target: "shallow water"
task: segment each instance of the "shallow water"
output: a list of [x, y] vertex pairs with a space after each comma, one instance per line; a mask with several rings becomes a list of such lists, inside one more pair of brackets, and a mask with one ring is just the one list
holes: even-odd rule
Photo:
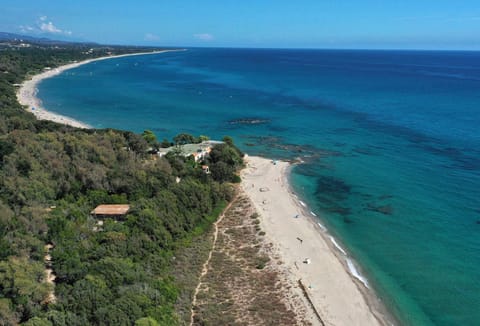
[[405, 325], [476, 325], [480, 320], [480, 150], [480, 53], [470, 52], [317, 51], [305, 50], [191, 49], [185, 52], [111, 59], [85, 65], [43, 82], [39, 87], [39, 96], [47, 108], [97, 127], [112, 127], [136, 131], [153, 130], [160, 139], [184, 132], [218, 138], [230, 134], [245, 152], [278, 158], [302, 158], [306, 163], [293, 168], [292, 181], [296, 191], [347, 251], [360, 263], [363, 272], [388, 306]]

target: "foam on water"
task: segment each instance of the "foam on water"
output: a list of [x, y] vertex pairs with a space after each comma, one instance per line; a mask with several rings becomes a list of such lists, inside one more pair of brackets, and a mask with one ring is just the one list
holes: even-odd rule
[[330, 239], [333, 244], [342, 254], [346, 256], [347, 254], [343, 248], [339, 245], [333, 237], [334, 236], [330, 236]]
[[322, 231], [327, 231], [327, 228], [323, 225], [321, 223], [317, 223], [317, 224], [320, 228]]
[[350, 258], [347, 258], [346, 260], [349, 271], [353, 277], [354, 277], [360, 281], [365, 287], [369, 288], [368, 282], [366, 278], [359, 273], [354, 264]]

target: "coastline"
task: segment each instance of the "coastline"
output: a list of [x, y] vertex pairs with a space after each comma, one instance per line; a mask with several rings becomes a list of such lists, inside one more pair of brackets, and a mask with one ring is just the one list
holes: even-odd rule
[[[291, 284], [304, 284], [304, 291], [325, 325], [389, 325], [393, 324], [387, 312], [360, 274], [355, 275], [355, 267], [345, 252], [318, 222], [302, 201], [294, 195], [289, 186], [288, 175], [292, 164], [278, 160], [274, 166], [270, 159], [258, 157], [247, 157], [247, 167], [242, 172], [242, 187], [260, 214], [262, 229], [266, 231], [266, 236], [274, 246], [284, 264], [285, 276], [290, 279]], [[67, 70], [96, 61], [128, 56], [155, 54], [179, 50], [165, 50], [159, 51], [107, 56], [64, 65], [38, 74], [23, 82], [17, 93], [17, 100], [40, 120], [47, 120], [80, 128], [92, 128], [91, 126], [71, 118], [46, 110], [36, 96], [38, 83], [47, 78], [55, 76]], [[303, 263], [308, 257], [309, 263]], [[260, 192], [260, 187], [267, 190]]]
[[393, 319], [368, 284], [366, 279], [357, 271], [352, 261], [335, 240], [318, 221], [314, 219], [314, 214], [307, 210], [307, 206], [292, 192], [289, 185], [288, 176], [291, 166], [288, 162], [276, 161], [274, 165], [271, 160], [260, 157], [250, 156], [246, 158], [247, 166], [242, 172], [242, 188], [254, 204], [260, 214], [261, 226], [285, 265], [286, 273], [293, 283], [302, 284], [306, 294], [325, 325], [394, 325]]
[[180, 51], [178, 50], [162, 50], [158, 51], [133, 53], [109, 56], [100, 57], [72, 63], [48, 70], [36, 75], [32, 76], [32, 78], [24, 81], [21, 85], [16, 94], [18, 102], [22, 105], [26, 106], [26, 110], [33, 113], [38, 120], [47, 120], [62, 124], [85, 129], [90, 129], [92, 126], [69, 117], [49, 111], [43, 106], [41, 100], [36, 97], [38, 90], [37, 86], [42, 80], [56, 76], [67, 70], [69, 70], [92, 62], [122, 57], [143, 55], [165, 53], [165, 52]]

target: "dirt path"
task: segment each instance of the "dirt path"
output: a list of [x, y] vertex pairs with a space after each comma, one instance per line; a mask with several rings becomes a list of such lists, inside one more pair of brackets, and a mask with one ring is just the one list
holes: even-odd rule
[[211, 231], [217, 235], [209, 241], [215, 240], [215, 245], [211, 244], [205, 252], [204, 259], [201, 263], [199, 269], [207, 259], [212, 247], [212, 253], [208, 262], [203, 271], [200, 284], [195, 291], [195, 283], [192, 287], [192, 297], [195, 292], [195, 301], [192, 313], [187, 317], [192, 317], [190, 325], [283, 325], [315, 325], [319, 324], [311, 321], [308, 312], [309, 306], [303, 302], [303, 295], [285, 274], [285, 266], [279, 259], [271, 244], [267, 241], [260, 225], [260, 218], [253, 204], [245, 195], [243, 191], [239, 191], [238, 196], [229, 209], [225, 210], [222, 217]]
[[51, 259], [50, 251], [53, 247], [53, 245], [49, 243], [44, 248], [46, 253], [44, 257], [45, 267], [46, 267], [45, 271], [46, 277], [45, 282], [52, 285], [52, 289], [45, 300], [45, 303], [49, 304], [50, 303], [55, 303], [56, 301], [55, 290], [54, 291], [55, 286], [55, 282], [56, 277], [51, 267], [51, 263], [52, 257]]
[[237, 196], [231, 200], [231, 201], [223, 211], [220, 216], [214, 224], [214, 231], [213, 235], [214, 237], [212, 247], [210, 251], [207, 259], [202, 267], [202, 271], [199, 278], [199, 282], [195, 289], [192, 302], [191, 315], [190, 326], [192, 326], [194, 322], [195, 312], [194, 310], [197, 303], [197, 296], [200, 290], [202, 283], [202, 278], [207, 274], [209, 266], [210, 261], [212, 257], [213, 252], [215, 248], [218, 236], [218, 225], [223, 219], [225, 217], [226, 213], [237, 199]]

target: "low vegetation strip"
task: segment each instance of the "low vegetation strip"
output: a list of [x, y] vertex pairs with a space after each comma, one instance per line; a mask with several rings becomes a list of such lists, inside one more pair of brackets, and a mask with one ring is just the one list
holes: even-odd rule
[[210, 251], [206, 260], [202, 267], [201, 273], [200, 273], [198, 285], [196, 287], [193, 294], [191, 314], [190, 325], [193, 325], [195, 317], [195, 308], [197, 304], [197, 297], [201, 287], [203, 278], [208, 272], [209, 266], [213, 251], [215, 250], [218, 237], [219, 223], [221, 223], [223, 219], [228, 212], [232, 205], [235, 201], [235, 198], [225, 209], [225, 210], [214, 224], [212, 248]]
[[213, 249], [207, 272], [202, 279], [194, 307], [193, 325], [311, 325], [308, 321], [302, 319], [304, 312], [298, 307], [304, 307], [299, 298], [292, 295], [291, 286], [285, 279], [277, 267], [280, 263], [272, 256], [270, 245], [264, 238], [264, 232], [260, 229], [258, 216], [248, 198], [241, 193], [229, 209], [222, 220], [218, 222], [218, 236], [216, 244]]

